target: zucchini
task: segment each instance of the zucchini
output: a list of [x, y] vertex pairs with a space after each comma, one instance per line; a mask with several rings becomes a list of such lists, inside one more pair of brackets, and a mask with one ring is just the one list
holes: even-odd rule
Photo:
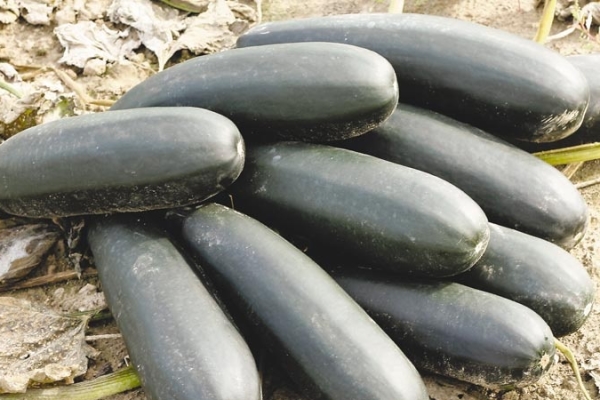
[[184, 107], [127, 110], [78, 116], [56, 121], [30, 128], [12, 137], [0, 145], [0, 208], [8, 213], [34, 218], [136, 211], [176, 207], [199, 202], [221, 191], [238, 177], [243, 167], [244, 159], [244, 143], [238, 130], [230, 120], [211, 111]]
[[471, 288], [457, 283], [428, 280], [408, 280], [367, 270], [349, 272], [333, 271], [334, 278], [373, 318], [404, 351], [418, 369], [447, 376], [490, 388], [506, 388], [534, 383], [553, 365], [555, 351], [553, 334], [542, 318], [525, 306], [493, 294]]
[[132, 361], [141, 379], [142, 385], [149, 398], [156, 400], [260, 400], [260, 388], [258, 372], [250, 350], [235, 327], [183, 257], [163, 233], [142, 221], [120, 216], [114, 216], [107, 219], [95, 218], [87, 235], [107, 301], [123, 337]]
[[485, 132], [431, 111], [401, 104], [389, 120], [374, 130], [363, 136], [339, 143], [338, 145], [433, 174], [453, 184], [463, 190], [481, 206], [490, 221], [551, 241], [566, 248], [572, 248], [583, 236], [587, 225], [588, 208], [581, 194], [563, 174], [543, 161]]
[[517, 142], [516, 145], [528, 151], [535, 152], [561, 148], [579, 145], [587, 143], [600, 142], [600, 78], [598, 75], [598, 70], [600, 66], [600, 52], [593, 54], [585, 54], [569, 56], [565, 58], [579, 70], [583, 73], [587, 80], [590, 88], [590, 101], [581, 126], [578, 130], [568, 137], [558, 141], [549, 143], [523, 143]]
[[301, 43], [276, 45], [247, 49], [236, 49], [192, 59], [161, 72], [134, 87], [112, 106], [111, 110], [155, 106], [192, 106], [206, 108], [225, 115], [235, 122], [246, 140], [269, 140], [280, 139], [314, 141], [330, 141], [355, 136], [370, 130], [388, 117], [393, 112], [398, 100], [398, 88], [393, 68], [384, 58], [371, 51], [353, 46], [329, 43]]
[[570, 334], [579, 329], [590, 314], [595, 295], [595, 285], [585, 269], [575, 257], [561, 248], [541, 239], [501, 226], [490, 224], [491, 236], [488, 246], [484, 254], [474, 267], [464, 273], [454, 277], [453, 280], [469, 286], [505, 297], [525, 305], [541, 316], [552, 329], [554, 336], [558, 337]]
[[184, 219], [182, 236], [192, 253], [206, 270], [229, 307], [244, 316], [261, 338], [266, 347], [279, 357], [297, 383], [314, 399], [349, 400], [429, 400], [422, 381], [414, 367], [392, 341], [344, 291], [316, 264], [302, 252], [260, 222], [226, 207], [213, 203], [201, 207]]
[[567, 136], [580, 126], [588, 103], [589, 89], [584, 76], [559, 54], [531, 41], [509, 33], [469, 22], [438, 16], [410, 14], [356, 14], [300, 19], [267, 23], [254, 27], [238, 39], [237, 47], [246, 47], [276, 43], [321, 41], [346, 43], [370, 49], [387, 58], [395, 69], [400, 90], [400, 101], [442, 113], [485, 130], [495, 135], [522, 140], [538, 142], [554, 141]]
[[376, 266], [402, 273], [441, 277], [458, 274], [471, 267], [484, 252], [489, 236], [489, 229], [486, 217], [478, 205], [463, 192], [452, 185], [432, 175], [356, 152], [324, 145], [295, 142], [281, 142], [248, 148], [246, 166], [239, 179], [230, 188], [237, 208], [269, 225], [275, 226], [287, 235], [299, 235], [309, 239], [313, 246], [330, 248]]
[[[578, 136], [581, 134], [585, 135], [594, 132], [600, 131], [600, 80], [598, 76], [598, 69], [600, 66], [600, 53], [592, 54], [573, 55], [565, 58], [583, 74], [587, 81], [590, 89], [590, 102], [584, 117], [583, 123], [578, 131]], [[593, 141], [599, 141], [597, 139]]]

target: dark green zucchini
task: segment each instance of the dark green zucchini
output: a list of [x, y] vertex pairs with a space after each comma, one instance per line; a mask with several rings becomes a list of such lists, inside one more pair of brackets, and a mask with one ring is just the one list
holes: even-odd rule
[[220, 205], [213, 203], [201, 207], [186, 218], [183, 225], [183, 238], [212, 279], [229, 308], [240, 311], [261, 335], [264, 345], [278, 355], [300, 387], [314, 399], [347, 400], [429, 400], [422, 381], [416, 370], [394, 343], [342, 289], [322, 269], [303, 253], [281, 237], [254, 219]]
[[516, 142], [516, 145], [528, 151], [535, 152], [561, 148], [579, 145], [587, 143], [600, 142], [600, 77], [598, 73], [600, 66], [600, 52], [593, 54], [583, 54], [566, 57], [567, 60], [583, 73], [587, 80], [590, 88], [590, 101], [581, 126], [578, 130], [571, 135], [561, 140], [549, 143], [538, 143]]
[[495, 135], [529, 141], [544, 142], [557, 140], [575, 131], [581, 124], [589, 97], [589, 88], [583, 75], [559, 54], [531, 41], [506, 32], [465, 21], [436, 16], [411, 14], [356, 14], [300, 19], [267, 23], [254, 27], [238, 39], [237, 46], [243, 47], [290, 42], [340, 42], [370, 49], [386, 57], [395, 68], [400, 89], [400, 101], [442, 113], [485, 130]]
[[138, 220], [115, 216], [109, 219], [93, 219], [88, 237], [94, 259], [108, 304], [122, 334], [132, 362], [140, 377], [145, 391], [151, 400], [260, 400], [260, 386], [258, 373], [250, 350], [235, 327], [186, 261], [164, 234]]
[[575, 257], [561, 248], [541, 239], [501, 226], [490, 224], [491, 236], [487, 249], [481, 259], [470, 270], [452, 278], [457, 282], [511, 299], [530, 308], [542, 317], [548, 324], [556, 337], [567, 335], [579, 329], [587, 318], [591, 310], [595, 295], [595, 285], [585, 269]]
[[252, 216], [289, 234], [302, 235], [315, 245], [347, 254], [375, 266], [409, 274], [443, 277], [460, 273], [471, 267], [483, 253], [490, 236], [486, 217], [478, 205], [463, 192], [450, 184], [432, 175], [356, 152], [329, 146], [296, 142], [281, 142], [248, 148], [246, 165], [238, 181], [230, 187], [236, 207]]
[[590, 89], [590, 102], [585, 114], [583, 122], [578, 132], [584, 135], [590, 134], [596, 131], [596, 142], [600, 137], [598, 133], [600, 130], [600, 78], [598, 75], [598, 70], [600, 67], [600, 53], [594, 54], [574, 55], [565, 58], [583, 74], [587, 81]]
[[0, 145], [0, 208], [8, 213], [29, 217], [47, 217], [139, 211], [175, 207], [199, 202], [221, 191], [238, 177], [243, 167], [244, 159], [244, 143], [238, 130], [230, 120], [211, 111], [184, 107], [178, 108], [153, 108], [84, 115], [65, 119], [30, 128], [12, 137]]
[[587, 225], [587, 206], [581, 194], [567, 178], [555, 168], [533, 156], [485, 132], [431, 111], [400, 104], [391, 118], [374, 130], [360, 137], [339, 143], [338, 145], [433, 174], [453, 184], [463, 190], [480, 205], [491, 222], [516, 229], [545, 239], [567, 248], [573, 247], [582, 237]]
[[398, 88], [393, 68], [384, 58], [371, 51], [353, 46], [329, 43], [301, 43], [276, 45], [247, 49], [236, 49], [192, 59], [161, 72], [134, 87], [112, 106], [111, 110], [155, 106], [191, 106], [207, 108], [231, 118], [247, 140], [266, 140], [281, 139], [311, 141], [330, 141], [359, 135], [375, 127], [392, 113], [398, 101]]
[[487, 387], [502, 388], [529, 384], [535, 382], [553, 365], [555, 351], [553, 334], [543, 319], [527, 307], [496, 295], [451, 282], [433, 281], [411, 281], [366, 270], [350, 272], [333, 272], [334, 278], [373, 318], [404, 351], [418, 369], [443, 375]]

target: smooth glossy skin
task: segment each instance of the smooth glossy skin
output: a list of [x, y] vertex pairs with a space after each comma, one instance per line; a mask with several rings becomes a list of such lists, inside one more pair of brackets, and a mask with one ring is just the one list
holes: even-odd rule
[[330, 43], [298, 43], [267, 46], [248, 49], [235, 49], [192, 59], [163, 71], [142, 82], [129, 91], [112, 106], [111, 110], [130, 108], [164, 106], [190, 106], [207, 108], [226, 116], [235, 122], [247, 141], [282, 139], [312, 141], [327, 141], [356, 136], [375, 127], [392, 113], [398, 101], [398, 88], [393, 68], [383, 57], [371, 51], [353, 46]]
[[532, 309], [548, 323], [556, 337], [564, 336], [573, 333], [581, 327], [591, 312], [595, 294], [595, 284], [581, 263], [573, 256], [563, 249], [544, 240], [507, 228], [490, 224], [491, 238], [485, 253], [473, 268], [453, 278], [457, 282], [511, 299]]
[[225, 302], [249, 320], [267, 348], [275, 352], [287, 367], [301, 389], [308, 391], [313, 399], [348, 400], [429, 400], [424, 385], [416, 370], [391, 340], [345, 292], [322, 269], [303, 253], [274, 232], [254, 219], [217, 204], [208, 204], [198, 209], [185, 219], [183, 227], [183, 238], [215, 283]]
[[194, 108], [182, 107], [126, 110], [85, 115], [63, 119], [31, 128], [12, 137], [0, 145], [0, 208], [9, 213], [29, 217], [48, 217], [138, 211], [176, 207], [199, 202], [221, 191], [235, 180], [243, 168], [245, 151], [243, 140], [236, 126], [228, 119], [211, 111]]
[[162, 233], [132, 218], [120, 216], [109, 219], [93, 219], [88, 238], [107, 302], [121, 332], [134, 365], [141, 378], [145, 393], [152, 400], [260, 400], [260, 381], [255, 363], [250, 350], [237, 330], [176, 248]]
[[465, 21], [429, 15], [407, 14], [353, 14], [264, 23], [253, 28], [238, 39], [237, 47], [247, 47], [275, 43], [321, 41], [345, 43], [367, 48], [384, 56], [395, 68], [400, 89], [400, 101], [436, 111], [473, 125], [499, 136], [529, 141], [544, 142], [557, 140], [575, 131], [581, 124], [589, 100], [589, 88], [583, 75], [559, 54], [531, 41], [502, 31]]
[[342, 272], [334, 270], [333, 277], [374, 319], [403, 350], [413, 362], [417, 368], [488, 387], [503, 387], [525, 385], [537, 381], [554, 363], [554, 339], [548, 325], [533, 311], [522, 305], [493, 294], [477, 290], [457, 283], [437, 281], [412, 281], [369, 271]]
[[451, 183], [465, 192], [480, 205], [491, 222], [516, 229], [546, 239], [566, 248], [572, 248], [584, 235], [588, 220], [588, 207], [581, 194], [565, 176], [555, 168], [533, 156], [480, 130], [428, 110], [400, 104], [391, 118], [374, 130], [360, 137], [339, 143], [338, 145], [368, 154], [435, 175]]
[[489, 236], [486, 216], [478, 205], [462, 191], [441, 179], [419, 171], [355, 152], [323, 145], [294, 142], [281, 142], [276, 144], [251, 147], [248, 151], [244, 172], [231, 188], [236, 207], [252, 216], [289, 234], [299, 235], [310, 240], [309, 246], [349, 255], [375, 268], [383, 268], [406, 274], [442, 277], [454, 275], [466, 270], [477, 261], [485, 249]]

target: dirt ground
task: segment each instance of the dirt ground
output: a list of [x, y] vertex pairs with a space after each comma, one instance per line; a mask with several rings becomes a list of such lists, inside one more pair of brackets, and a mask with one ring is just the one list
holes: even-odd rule
[[[0, 24], [0, 61], [20, 66], [19, 72], [23, 74], [51, 66], [60, 67], [90, 98], [114, 100], [128, 89], [151, 74], [156, 65], [154, 55], [148, 50], [138, 52], [134, 63], [121, 64], [113, 63], [105, 70], [103, 66], [67, 67], [58, 64], [64, 50], [53, 31], [55, 25], [32, 25], [21, 18], [12, 24]], [[532, 0], [406, 0], [405, 11], [454, 17], [479, 23], [508, 31], [527, 38], [534, 36], [541, 13]], [[493, 391], [458, 382], [453, 382], [439, 377], [425, 376], [431, 399], [440, 400], [460, 399], [465, 400], [499, 399], [506, 400], [575, 400], [584, 398], [577, 391], [574, 376], [563, 358], [537, 384], [507, 392]], [[284, 0], [262, 0], [262, 21], [331, 14], [386, 11], [387, 3], [376, 0], [300, 1]], [[585, 385], [595, 398], [599, 398], [600, 376], [600, 307], [595, 307], [582, 330], [562, 339], [573, 351], [582, 369]], [[128, 353], [118, 335], [117, 327], [111, 321], [90, 324], [88, 336], [109, 335], [89, 343], [97, 350], [96, 358], [91, 361], [84, 379], [89, 379], [123, 367]], [[586, 236], [573, 252], [583, 263], [596, 282], [600, 284], [600, 274], [597, 269], [600, 263], [600, 186], [591, 186], [581, 190], [590, 207], [591, 222]], [[99, 287], [92, 269], [85, 269], [85, 278], [32, 289], [14, 291], [2, 294], [52, 304], [58, 293], [67, 298], [89, 283]], [[79, 114], [84, 106], [67, 78], [57, 82], [55, 74], [46, 68], [32, 79], [47, 86], [49, 92], [58, 91], [68, 100], [66, 109], [69, 114]], [[551, 41], [547, 46], [565, 55], [600, 51], [600, 43], [578, 31], [565, 37]], [[280, 376], [268, 388], [265, 398], [285, 400], [302, 399]], [[575, 182], [587, 181], [600, 175], [600, 162], [591, 162], [584, 165], [571, 179]], [[96, 0], [89, 3], [88, 12], [98, 14], [92, 20], [101, 24], [104, 10], [111, 1]], [[108, 398], [114, 400], [145, 400], [142, 389]], [[569, 22], [554, 24], [552, 35], [570, 28]], [[88, 103], [86, 111], [103, 111], [105, 107]], [[8, 104], [0, 102], [0, 115], [8, 112]], [[56, 113], [48, 113], [41, 120], [56, 118]], [[62, 88], [54, 89], [61, 82]], [[60, 15], [67, 20], [70, 16]], [[23, 126], [29, 122], [22, 120]]]

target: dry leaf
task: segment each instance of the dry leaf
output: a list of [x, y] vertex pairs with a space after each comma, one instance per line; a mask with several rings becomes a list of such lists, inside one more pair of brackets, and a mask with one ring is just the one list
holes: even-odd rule
[[42, 260], [47, 253], [54, 245], [59, 238], [59, 233], [54, 229], [48, 225], [42, 224], [28, 224], [0, 230], [0, 282], [18, 280], [26, 275], [39, 265]]
[[65, 313], [99, 311], [107, 308], [106, 300], [103, 292], [100, 292], [96, 286], [89, 283], [85, 285], [74, 294], [66, 293], [65, 289], [61, 287], [55, 290], [52, 296], [51, 303], [53, 307], [60, 310]]
[[118, 62], [133, 54], [133, 50], [137, 49], [141, 45], [141, 40], [135, 35], [130, 35], [129, 29], [122, 31], [112, 30], [104, 25], [98, 25], [90, 21], [83, 21], [76, 24], [64, 24], [57, 27], [54, 31], [65, 51], [59, 62], [75, 66], [80, 68], [84, 68], [89, 59], [100, 59], [106, 62]]
[[52, 15], [54, 8], [54, 2], [51, 0], [46, 1], [42, 0], [19, 0], [18, 3], [21, 10], [21, 15], [29, 24], [36, 25], [49, 25], [51, 20]]
[[62, 381], [72, 383], [75, 377], [82, 375], [87, 369], [87, 355], [90, 347], [85, 343], [85, 329], [87, 317], [69, 317], [61, 315], [41, 305], [26, 300], [9, 297], [0, 297], [0, 366], [0, 392], [17, 393], [25, 392], [28, 386], [33, 382], [46, 383]]
[[20, 15], [19, 8], [15, 0], [0, 0], [0, 23], [7, 24], [13, 23], [17, 20]]
[[163, 8], [153, 5], [149, 0], [115, 0], [108, 9], [108, 17], [112, 22], [119, 23], [132, 27], [136, 31], [139, 36], [141, 43], [150, 50], [157, 56], [159, 65], [159, 70], [162, 70], [170, 57], [169, 50], [176, 34], [185, 29], [185, 25], [180, 14], [177, 10], [169, 8]]
[[0, 23], [8, 24], [16, 21], [19, 17], [23, 17], [29, 24], [36, 25], [49, 25], [51, 20], [52, 15], [55, 5], [53, 0], [21, 0], [17, 1], [13, 0], [0, 0]]
[[[143, 45], [155, 54], [158, 60], [158, 71], [163, 69], [168, 61], [177, 51], [186, 49], [197, 55], [217, 52], [233, 46], [238, 35], [250, 26], [258, 21], [258, 13], [260, 1], [256, 2], [256, 10], [249, 6], [238, 2], [222, 0], [212, 0], [207, 3], [206, 11], [192, 16], [173, 8], [159, 5], [148, 0], [114, 0], [107, 10], [107, 17], [111, 22], [129, 27], [119, 32], [95, 24], [90, 21], [60, 25], [54, 30], [61, 44], [66, 50], [60, 62], [82, 68], [91, 60], [101, 59], [107, 62], [120, 62], [132, 56], [134, 50]], [[90, 71], [103, 69], [96, 65]]]
[[170, 46], [168, 57], [169, 58], [179, 50], [188, 49], [194, 54], [208, 54], [217, 52], [227, 48], [233, 47], [237, 38], [229, 28], [235, 23], [236, 18], [225, 0], [215, 0], [210, 3], [206, 12], [186, 19], [187, 28], [178, 40]]

